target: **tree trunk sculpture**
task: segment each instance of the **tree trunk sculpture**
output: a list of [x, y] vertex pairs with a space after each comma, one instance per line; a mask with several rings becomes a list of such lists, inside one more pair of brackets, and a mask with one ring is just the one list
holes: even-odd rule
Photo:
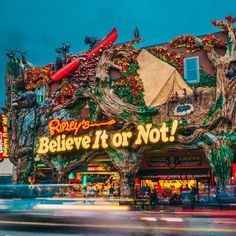
[[[196, 130], [194, 134], [188, 137], [179, 136], [179, 142], [186, 143], [194, 142], [199, 142], [199, 145], [204, 149], [210, 165], [213, 171], [215, 178], [217, 184], [224, 186], [230, 182], [230, 178], [234, 154], [233, 149], [236, 145], [235, 139], [236, 131], [236, 76], [229, 76], [229, 71], [236, 68], [231, 68], [231, 64], [236, 62], [235, 39], [235, 30], [233, 25], [236, 19], [227, 15], [226, 21], [212, 21], [213, 25], [222, 30], [228, 35], [228, 40], [226, 44], [226, 51], [223, 56], [217, 53], [214, 47], [214, 43], [216, 39], [211, 40], [210, 38], [206, 39], [201, 39], [193, 36], [189, 36], [190, 41], [194, 42], [201, 48], [206, 51], [208, 58], [212, 63], [216, 70], [217, 79], [216, 86], [216, 97], [215, 106], [211, 108], [207, 117], [203, 120], [201, 128]], [[210, 137], [210, 143], [209, 144], [209, 136]]]

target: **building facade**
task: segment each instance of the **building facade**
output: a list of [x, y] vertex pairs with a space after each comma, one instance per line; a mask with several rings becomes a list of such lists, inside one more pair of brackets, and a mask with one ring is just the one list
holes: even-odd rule
[[227, 16], [224, 21], [213, 21], [214, 25], [224, 32], [196, 37], [187, 35], [178, 37], [169, 43], [145, 48], [138, 48], [133, 45], [142, 39], [136, 34], [133, 40], [127, 43], [114, 45], [118, 33], [115, 29], [103, 39], [93, 44], [91, 39], [89, 51], [73, 55], [69, 53], [69, 46], [64, 44], [56, 50], [58, 54], [54, 63], [48, 64], [43, 67], [32, 66], [23, 55], [10, 52], [6, 75], [6, 104], [4, 111], [9, 118], [8, 130], [9, 134], [9, 159], [16, 167], [16, 178], [18, 183], [26, 182], [39, 183], [76, 183], [81, 194], [86, 191], [99, 195], [117, 194], [123, 196], [130, 196], [143, 190], [148, 185], [149, 189], [159, 188], [162, 195], [169, 197], [174, 193], [179, 193], [182, 187], [197, 186], [203, 197], [209, 193], [210, 185], [215, 183], [224, 186], [232, 180], [232, 168], [235, 157], [234, 150], [236, 143], [235, 127], [236, 123], [235, 108], [236, 70], [235, 35], [233, 26], [235, 19]]

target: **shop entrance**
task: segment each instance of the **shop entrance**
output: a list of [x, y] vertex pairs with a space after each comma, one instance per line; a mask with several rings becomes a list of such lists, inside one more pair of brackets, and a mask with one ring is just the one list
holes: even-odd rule
[[[109, 197], [115, 197], [119, 196], [119, 174], [116, 172], [103, 172], [93, 171], [89, 171], [87, 172], [77, 172], [76, 175], [76, 181], [72, 180], [74, 181], [69, 180], [70, 183], [74, 183], [73, 186], [74, 193], [75, 197], [94, 197], [98, 198]], [[69, 197], [73, 197], [70, 192]]]
[[[171, 201], [181, 202], [188, 194], [189, 197], [191, 189], [193, 190], [191, 194], [196, 196], [196, 201], [206, 202], [209, 200], [210, 184], [210, 167], [207, 159], [203, 150], [173, 150], [166, 152], [153, 152], [151, 156], [146, 155], [141, 164], [140, 169], [136, 176], [139, 180], [140, 184], [140, 190], [143, 196], [142, 185], [144, 190], [147, 185], [146, 189], [155, 190], [158, 196], [159, 202], [167, 203], [171, 203]], [[185, 196], [183, 192], [187, 194]]]
[[151, 178], [145, 177], [141, 178], [140, 185], [137, 198], [142, 198], [148, 194], [155, 192], [157, 195], [159, 203], [166, 204], [181, 204], [183, 196], [186, 192], [189, 196], [193, 188], [196, 193], [196, 201], [205, 202], [209, 201], [210, 186], [210, 182], [209, 178], [187, 178], [184, 176], [177, 178], [169, 176], [167, 177], [163, 176], [162, 178]]
[[68, 193], [68, 197], [85, 197], [89, 198], [90, 197], [94, 198], [119, 197], [119, 187], [120, 177], [118, 172], [116, 171], [108, 157], [101, 157], [93, 160], [85, 167], [80, 171], [72, 172], [68, 179], [69, 183], [73, 184]]

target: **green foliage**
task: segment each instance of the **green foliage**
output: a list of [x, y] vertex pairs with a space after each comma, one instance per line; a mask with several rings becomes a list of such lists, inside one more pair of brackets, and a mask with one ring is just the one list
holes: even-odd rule
[[232, 56], [231, 53], [232, 43], [230, 38], [227, 38], [226, 45], [227, 48], [230, 55], [228, 56]]
[[[141, 82], [136, 80], [137, 71], [139, 68], [137, 61], [133, 61], [130, 65], [126, 72], [123, 73], [122, 76], [119, 81], [113, 78], [108, 78], [107, 84], [108, 83], [110, 88], [114, 90], [117, 96], [125, 102], [133, 105], [138, 106], [139, 115], [138, 113], [137, 116], [140, 120], [140, 122], [145, 122], [143, 123], [151, 122], [152, 118], [150, 118], [158, 113], [158, 112], [157, 108], [155, 108], [147, 107], [144, 100], [143, 89]], [[134, 115], [130, 113], [125, 111], [122, 115], [122, 118], [128, 118]]]
[[227, 143], [234, 147], [236, 147], [236, 131], [232, 133], [228, 132], [222, 133], [218, 135], [218, 137], [224, 140], [225, 144], [227, 144]]
[[139, 106], [138, 109], [139, 113], [145, 114], [147, 116], [153, 116], [157, 114], [158, 113], [158, 109], [157, 108], [149, 107], [145, 105], [143, 106]]
[[[116, 83], [116, 79], [110, 78], [109, 79], [109, 84], [111, 89], [112, 87], [115, 91], [116, 95], [122, 99], [123, 101], [131, 104], [140, 106], [144, 106], [145, 104], [143, 97], [143, 88], [139, 88], [143, 85], [139, 84], [142, 81], [136, 81], [135, 77], [131, 77], [134, 81], [128, 79], [129, 76], [133, 76], [137, 75], [137, 71], [139, 68], [137, 61], [132, 61], [134, 62], [131, 62], [129, 67], [126, 72], [123, 73], [121, 78], [119, 79], [125, 83]], [[134, 95], [133, 89], [131, 83], [134, 82], [136, 83], [133, 83], [133, 86], [138, 86], [140, 87], [136, 89], [137, 94]]]
[[211, 108], [206, 118], [203, 120], [202, 125], [207, 125], [209, 122], [217, 112], [218, 112], [223, 108], [224, 102], [223, 96], [221, 96], [223, 95], [219, 96], [214, 106], [214, 107]]
[[224, 186], [228, 183], [229, 183], [231, 175], [231, 169], [234, 156], [234, 152], [232, 148], [225, 144], [224, 144], [220, 146], [212, 149], [208, 156], [208, 160], [211, 167], [215, 176], [217, 184], [220, 185]]
[[60, 167], [58, 168], [63, 169], [72, 159], [73, 161], [72, 155], [66, 155], [66, 157], [62, 155], [61, 156], [57, 155], [59, 156], [53, 156], [52, 155], [51, 160], [54, 165], [55, 166]]
[[26, 168], [25, 168], [23, 173], [20, 177], [20, 182], [22, 183], [26, 183], [28, 181], [28, 177], [29, 177], [34, 168], [34, 162], [33, 160], [29, 160], [29, 162], [27, 164]]
[[14, 76], [15, 79], [19, 76], [20, 72], [20, 67], [18, 62], [13, 61], [9, 61], [7, 64], [8, 73]]
[[227, 139], [231, 142], [233, 146], [236, 146], [236, 132], [234, 132], [231, 134], [230, 135]]
[[74, 106], [69, 110], [71, 117], [77, 118], [80, 114], [82, 109], [85, 105], [86, 104], [86, 100], [85, 99], [82, 99], [78, 100], [78, 101], [75, 106]]
[[[116, 85], [112, 86], [115, 90], [116, 95], [124, 101], [124, 102], [132, 104], [134, 103], [134, 99], [131, 93], [131, 90], [130, 85], [126, 84], [128, 85], [121, 85], [123, 86]], [[112, 80], [112, 78], [109, 79]]]
[[181, 118], [179, 121], [179, 124], [183, 126], [187, 125], [188, 124], [188, 120], [184, 119], [185, 118]]
[[107, 149], [107, 151], [112, 158], [118, 160], [122, 162], [123, 161], [122, 158], [121, 154], [120, 156], [118, 152], [109, 146]]
[[216, 75], [212, 76], [204, 71], [202, 70], [200, 70], [200, 81], [197, 85], [196, 83], [197, 87], [216, 87]]
[[152, 117], [158, 113], [158, 109], [156, 108], [149, 107], [145, 105], [143, 106], [139, 106], [138, 108], [139, 114], [137, 115], [141, 123], [148, 123], [152, 122]]
[[171, 119], [167, 119], [169, 120], [165, 120], [167, 121], [165, 122], [167, 126], [167, 127], [171, 128], [173, 123], [173, 120]]
[[121, 115], [122, 118], [127, 119], [131, 117], [132, 117], [133, 114], [127, 111], [123, 111], [125, 112]]
[[91, 101], [89, 103], [89, 119], [90, 121], [94, 121], [96, 117], [97, 111], [97, 106], [95, 102]]
[[202, 141], [210, 147], [208, 154], [208, 161], [211, 167], [215, 177], [217, 184], [217, 185], [221, 185], [224, 186], [230, 182], [231, 173], [232, 165], [234, 157], [234, 149], [236, 146], [236, 132], [231, 133], [230, 131], [226, 131], [228, 132], [223, 132], [217, 135], [211, 134], [213, 133], [207, 133], [209, 134], [202, 137]]

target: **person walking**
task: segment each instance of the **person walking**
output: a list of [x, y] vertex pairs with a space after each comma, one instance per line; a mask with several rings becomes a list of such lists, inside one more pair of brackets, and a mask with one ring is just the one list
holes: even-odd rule
[[157, 209], [158, 201], [157, 192], [154, 190], [153, 190], [150, 195], [150, 199], [151, 207], [154, 211], [155, 210]]
[[197, 196], [198, 196], [198, 192], [196, 187], [194, 186], [193, 185], [190, 193], [191, 199], [191, 209], [194, 210]]

